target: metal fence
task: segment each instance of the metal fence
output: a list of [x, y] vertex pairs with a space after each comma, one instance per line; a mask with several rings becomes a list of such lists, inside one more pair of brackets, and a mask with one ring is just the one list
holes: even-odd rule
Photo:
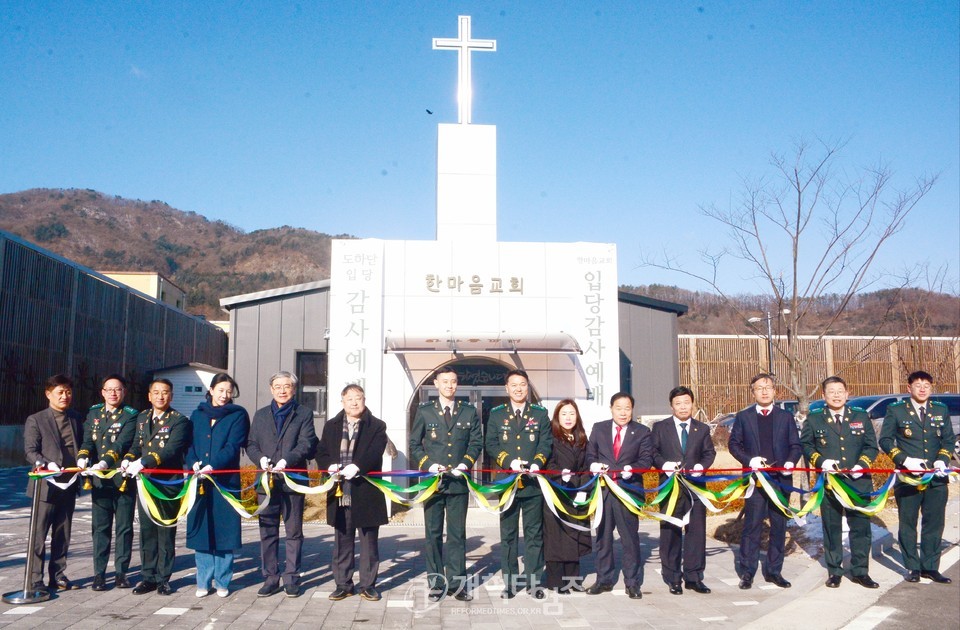
[[[907, 373], [921, 369], [934, 375], [936, 392], [958, 392], [960, 381], [960, 341], [956, 338], [914, 338], [837, 336], [818, 338], [812, 336], [799, 338], [800, 354], [808, 360], [808, 385], [813, 387], [829, 375], [839, 375], [845, 379], [852, 396], [905, 392]], [[679, 335], [680, 383], [693, 389], [705, 418], [710, 419], [719, 414], [737, 411], [754, 402], [747, 385], [755, 373], [769, 371], [767, 338], [726, 335]], [[788, 369], [785, 359], [774, 351], [773, 374], [786, 374]], [[778, 384], [776, 397], [780, 400], [796, 399], [795, 395]], [[774, 343], [785, 343], [785, 338], [774, 336]], [[812, 398], [820, 397], [819, 390]]]
[[125, 374], [130, 384], [127, 403], [138, 408], [146, 406], [145, 391], [150, 371], [192, 361], [220, 367], [227, 363], [227, 336], [222, 330], [202, 319], [187, 314], [5, 232], [0, 232], [0, 425], [21, 425], [27, 415], [46, 407], [42, 384], [49, 375], [63, 372], [75, 379], [74, 406], [82, 410], [100, 401], [100, 379], [113, 372]]

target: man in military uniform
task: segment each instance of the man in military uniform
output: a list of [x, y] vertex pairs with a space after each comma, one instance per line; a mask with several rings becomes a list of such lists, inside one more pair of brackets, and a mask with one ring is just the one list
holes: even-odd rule
[[[907, 573], [905, 580], [918, 583], [921, 576], [939, 583], [951, 583], [950, 579], [938, 572], [948, 492], [947, 466], [956, 437], [952, 428], [948, 408], [941, 403], [930, 400], [933, 389], [933, 377], [925, 371], [915, 371], [907, 377], [910, 399], [889, 405], [880, 432], [880, 448], [889, 455], [897, 467], [920, 476], [932, 467], [935, 472], [933, 479], [926, 486], [912, 485], [898, 480], [895, 490], [899, 516], [898, 540]], [[917, 546], [917, 521], [922, 511], [922, 521], [919, 552]]]
[[[173, 397], [173, 385], [168, 379], [156, 379], [149, 384], [148, 397], [151, 407], [136, 417], [136, 433], [131, 447], [121, 463], [121, 469], [126, 477], [135, 478], [144, 468], [153, 469], [161, 468], [171, 470], [183, 469], [184, 457], [190, 445], [192, 426], [188, 418], [170, 407]], [[159, 595], [171, 595], [172, 591], [169, 581], [173, 571], [175, 552], [176, 526], [166, 527], [156, 524], [141, 504], [139, 508], [141, 571], [142, 581], [133, 590], [134, 595], [145, 594], [156, 590]], [[177, 515], [180, 502], [157, 500], [156, 504], [161, 518], [170, 519]], [[175, 497], [183, 486], [156, 484], [156, 490], [168, 497]], [[150, 474], [151, 478], [160, 481], [183, 480], [182, 474]]]
[[[480, 423], [475, 407], [455, 400], [458, 381], [456, 372], [449, 365], [436, 370], [434, 384], [440, 394], [437, 400], [420, 405], [414, 418], [409, 443], [410, 459], [417, 464], [418, 469], [443, 474], [438, 491], [424, 503], [426, 565], [429, 576], [430, 599], [437, 602], [448, 593], [453, 594], [460, 602], [473, 599], [467, 584], [465, 550], [466, 536], [465, 527], [468, 502], [468, 488], [463, 476], [476, 462], [482, 452], [483, 442]], [[444, 560], [442, 547], [444, 518], [445, 513], [447, 518], [447, 552]], [[445, 575], [446, 585], [439, 577]]]
[[[500, 477], [515, 473], [537, 472], [547, 461], [552, 451], [552, 432], [547, 409], [527, 402], [529, 386], [526, 372], [518, 369], [507, 372], [506, 389], [511, 402], [491, 410], [487, 425], [485, 448], [498, 468], [513, 471]], [[539, 584], [544, 566], [542, 535], [543, 498], [539, 486], [532, 478], [521, 475], [514, 502], [500, 517], [501, 551], [501, 569], [505, 586], [500, 598], [509, 599], [523, 586], [536, 598], [541, 600], [545, 595]], [[519, 525], [522, 511], [524, 534], [524, 575], [519, 574], [518, 557]]]
[[[804, 454], [811, 466], [826, 472], [851, 471], [843, 474], [843, 482], [865, 499], [873, 490], [871, 475], [860, 471], [870, 468], [878, 452], [875, 432], [871, 421], [865, 411], [859, 408], [847, 406], [848, 394], [845, 381], [836, 375], [824, 380], [821, 386], [826, 406], [808, 415], [801, 433], [801, 442]], [[872, 537], [869, 516], [857, 510], [846, 509], [828, 489], [820, 507], [824, 543], [825, 559], [828, 571], [827, 588], [838, 588], [841, 582], [843, 553], [842, 544], [843, 516], [847, 517], [851, 552], [850, 581], [874, 590], [880, 585], [867, 574]]]
[[[129, 484], [122, 493], [119, 489], [123, 480], [121, 474], [105, 480], [91, 474], [92, 486], [92, 519], [94, 570], [93, 591], [106, 591], [105, 574], [111, 547], [111, 530], [116, 517], [115, 584], [116, 588], [131, 588], [126, 576], [132, 554], [133, 518], [136, 501], [136, 487]], [[103, 403], [92, 406], [87, 414], [82, 445], [78, 453], [78, 466], [86, 469], [88, 462], [96, 462], [90, 469], [103, 470], [114, 468], [131, 447], [136, 432], [138, 411], [123, 404], [127, 382], [121, 375], [113, 374], [104, 379], [102, 386]]]

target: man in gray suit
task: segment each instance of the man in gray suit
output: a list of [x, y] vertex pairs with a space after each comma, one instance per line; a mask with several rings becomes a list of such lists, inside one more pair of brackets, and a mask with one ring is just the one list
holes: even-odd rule
[[[49, 402], [49, 408], [27, 417], [24, 429], [24, 442], [26, 459], [36, 469], [44, 469], [55, 472], [77, 466], [77, 453], [82, 435], [82, 416], [71, 408], [73, 382], [65, 375], [59, 374], [48, 378], [45, 387], [45, 394]], [[33, 523], [35, 533], [31, 582], [33, 589], [42, 588], [45, 542], [48, 532], [51, 540], [49, 571], [49, 590], [68, 590], [74, 587], [65, 574], [72, 522], [76, 499], [80, 486], [77, 482], [64, 490], [43, 481], [39, 487], [40, 499]], [[33, 496], [35, 482], [31, 480], [28, 485], [27, 494]], [[58, 481], [66, 481], [70, 476], [61, 474]]]
[[[270, 405], [257, 411], [252, 421], [246, 448], [246, 455], [267, 474], [279, 473], [288, 468], [306, 469], [308, 460], [314, 456], [318, 442], [315, 430], [312, 409], [296, 402], [297, 377], [290, 372], [280, 371], [270, 378], [270, 387], [273, 400]], [[283, 589], [287, 597], [297, 597], [300, 593], [300, 574], [303, 539], [302, 525], [305, 496], [288, 488], [280, 475], [276, 475], [269, 506], [260, 513], [259, 522], [261, 542], [262, 570], [265, 581], [258, 593], [258, 597], [268, 597], [281, 591], [278, 555], [280, 519], [282, 515], [286, 533], [286, 556], [283, 577]], [[258, 500], [262, 503], [267, 496], [258, 490]]]

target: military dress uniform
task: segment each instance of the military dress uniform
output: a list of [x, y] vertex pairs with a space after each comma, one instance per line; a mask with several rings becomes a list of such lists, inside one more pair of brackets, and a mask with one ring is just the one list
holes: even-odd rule
[[[840, 470], [848, 470], [857, 465], [868, 470], [879, 451], [873, 424], [864, 410], [857, 407], [845, 406], [842, 411], [835, 412], [825, 407], [809, 414], [801, 432], [801, 442], [804, 454], [812, 467], [821, 468], [825, 459], [835, 460]], [[867, 577], [872, 536], [869, 516], [856, 510], [845, 509], [829, 490], [820, 505], [824, 543], [824, 556], [829, 575], [840, 577], [843, 573], [842, 524], [845, 515], [848, 521], [851, 553], [850, 572], [854, 578]], [[843, 482], [865, 499], [873, 490], [871, 474], [865, 474], [857, 479], [844, 475]], [[839, 422], [835, 416], [840, 413]]]
[[[455, 594], [463, 593], [466, 581], [465, 526], [468, 501], [468, 488], [464, 478], [444, 473], [437, 492], [424, 503], [425, 541], [425, 553], [430, 590], [438, 592], [444, 588]], [[410, 457], [419, 470], [427, 470], [434, 464], [453, 469], [462, 464], [471, 470], [484, 449], [480, 421], [474, 406], [457, 401], [447, 415], [438, 401], [422, 403], [417, 410], [412, 427], [409, 443]], [[444, 513], [447, 517], [447, 552], [444, 560], [443, 545]], [[439, 576], [445, 576], [445, 585]]]
[[[184, 468], [184, 457], [190, 445], [192, 425], [189, 419], [176, 410], [168, 409], [159, 416], [154, 418], [154, 410], [150, 408], [140, 413], [136, 419], [136, 433], [131, 447], [123, 459], [132, 462], [139, 459], [146, 469], [180, 470]], [[176, 526], [168, 527], [156, 525], [141, 504], [139, 508], [141, 569], [142, 585], [163, 586], [169, 587], [169, 580], [172, 575], [175, 557]], [[180, 502], [157, 500], [156, 505], [161, 518], [168, 519], [176, 517]], [[156, 483], [156, 490], [168, 497], [175, 497], [182, 488], [181, 484], [167, 485]], [[183, 479], [183, 475], [173, 474], [150, 474], [153, 480], [165, 482]]]
[[[123, 493], [118, 490], [123, 480], [119, 474], [109, 479], [90, 476], [92, 487], [92, 517], [94, 580], [102, 582], [107, 567], [111, 545], [111, 530], [116, 519], [115, 579], [118, 587], [128, 587], [126, 573], [130, 562], [132, 550], [134, 508], [136, 503], [136, 486], [128, 484]], [[100, 403], [90, 407], [84, 427], [83, 442], [77, 456], [94, 464], [105, 460], [108, 469], [116, 468], [123, 455], [128, 452], [135, 436], [137, 410], [127, 405], [108, 412], [104, 404]]]
[[[507, 597], [523, 587], [539, 592], [537, 586], [540, 582], [544, 566], [542, 534], [543, 498], [539, 486], [531, 476], [521, 476], [513, 504], [500, 517], [501, 551], [501, 568]], [[515, 458], [544, 468], [552, 451], [552, 436], [550, 419], [544, 407], [528, 403], [518, 415], [508, 403], [491, 410], [487, 425], [485, 449], [499, 469], [508, 469]], [[518, 561], [519, 523], [522, 511], [524, 546], [524, 576], [520, 576]], [[501, 480], [513, 473], [498, 475]]]
[[[935, 476], [926, 487], [917, 487], [898, 481], [895, 487], [895, 496], [898, 504], [899, 522], [898, 540], [906, 569], [910, 571], [938, 571], [945, 512], [948, 495], [948, 477]], [[903, 467], [906, 457], [920, 458], [930, 467], [938, 460], [948, 464], [956, 437], [952, 428], [948, 408], [944, 404], [930, 400], [926, 402], [924, 417], [919, 416], [910, 398], [888, 406], [880, 434], [880, 448], [887, 453], [898, 467]], [[917, 523], [921, 510], [923, 514], [919, 554], [917, 550]]]

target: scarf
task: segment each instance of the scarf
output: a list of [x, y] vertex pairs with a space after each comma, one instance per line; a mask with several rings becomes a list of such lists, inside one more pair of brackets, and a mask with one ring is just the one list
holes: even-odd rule
[[292, 399], [280, 407], [277, 405], [276, 401], [271, 401], [271, 408], [275, 423], [277, 434], [279, 435], [285, 421], [292, 413], [296, 405], [296, 399]]
[[[359, 430], [359, 420], [352, 424], [344, 413], [343, 420], [343, 429], [341, 438], [340, 457], [340, 461], [341, 467], [351, 464], [353, 460], [353, 454]], [[344, 507], [351, 507], [351, 483], [341, 483], [342, 491], [342, 495], [340, 498], [340, 505]]]

